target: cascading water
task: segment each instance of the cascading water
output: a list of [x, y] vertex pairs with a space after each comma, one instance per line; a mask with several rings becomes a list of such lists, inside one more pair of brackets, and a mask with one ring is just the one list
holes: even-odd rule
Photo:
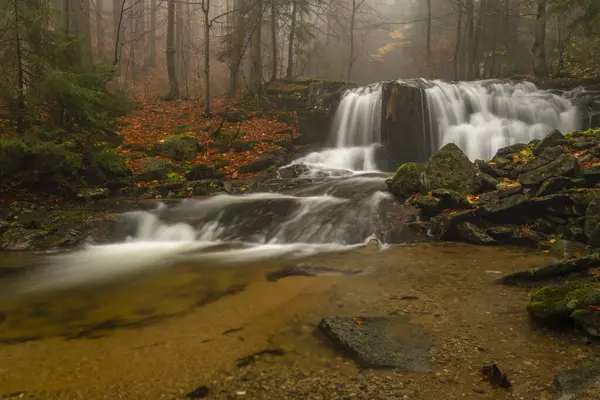
[[490, 160], [498, 149], [516, 143], [527, 143], [534, 139], [540, 139], [554, 129], [558, 129], [564, 132], [577, 129], [578, 123], [578, 111], [570, 100], [537, 88], [534, 83], [526, 82], [515, 83], [511, 82], [486, 81], [449, 83], [435, 80], [425, 83], [425, 90], [429, 111], [434, 151], [451, 142], [457, 145], [472, 159]]
[[296, 166], [303, 165], [303, 170], [298, 174], [302, 177], [340, 176], [366, 172], [377, 171], [376, 164], [376, 150], [381, 140], [381, 128], [382, 84], [368, 86], [346, 91], [336, 111], [332, 127], [332, 133], [337, 147], [311, 153], [294, 161], [291, 165]]

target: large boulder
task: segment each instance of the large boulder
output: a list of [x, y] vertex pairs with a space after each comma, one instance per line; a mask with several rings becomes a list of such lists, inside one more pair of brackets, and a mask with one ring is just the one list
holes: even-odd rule
[[242, 165], [238, 168], [238, 173], [256, 173], [264, 170], [276, 164], [277, 158], [273, 156], [266, 156], [250, 162], [248, 164]]
[[600, 304], [600, 284], [596, 283], [589, 284], [571, 283], [545, 287], [539, 290], [532, 295], [531, 300], [527, 307], [527, 311], [535, 321], [551, 325], [560, 324], [568, 322], [575, 311], [589, 309], [590, 306], [595, 306]]
[[415, 163], [405, 163], [398, 168], [393, 178], [388, 183], [388, 187], [391, 193], [396, 196], [406, 198], [411, 196], [412, 194], [421, 192], [423, 186], [421, 181], [422, 169]]
[[565, 156], [558, 159], [532, 171], [521, 174], [518, 176], [518, 180], [521, 184], [531, 186], [537, 185], [552, 177], [564, 176], [571, 177], [580, 175], [581, 171], [581, 167], [577, 158], [568, 156]]
[[565, 138], [559, 130], [553, 130], [540, 141], [533, 149], [534, 155], [540, 155], [545, 149], [559, 145], [561, 146], [566, 144], [567, 142]]
[[447, 188], [465, 194], [479, 192], [482, 184], [476, 167], [459, 147], [452, 143], [446, 145], [436, 153], [429, 158], [425, 165], [423, 176], [423, 180], [424, 186], [429, 189]]
[[150, 158], [142, 161], [140, 165], [139, 180], [146, 180], [150, 181], [155, 180], [163, 180], [167, 179], [170, 172], [173, 172], [175, 167], [171, 161], [165, 159], [155, 158]]
[[484, 230], [480, 228], [476, 225], [470, 222], [466, 222], [459, 224], [457, 229], [459, 237], [467, 242], [479, 245], [488, 245], [497, 244], [498, 242], [487, 234]]

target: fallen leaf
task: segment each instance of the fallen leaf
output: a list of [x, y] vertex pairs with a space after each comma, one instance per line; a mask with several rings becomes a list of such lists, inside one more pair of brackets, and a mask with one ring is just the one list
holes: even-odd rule
[[358, 318], [355, 318], [355, 317], [351, 319], [358, 325], [362, 325], [362, 321]]

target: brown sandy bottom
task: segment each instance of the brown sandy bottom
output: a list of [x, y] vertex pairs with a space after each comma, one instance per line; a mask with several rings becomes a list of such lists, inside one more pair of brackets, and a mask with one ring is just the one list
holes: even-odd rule
[[[314, 265], [336, 269], [363, 270], [365, 274], [346, 276], [288, 277], [275, 282], [266, 281], [265, 273], [286, 263], [218, 268], [187, 266], [130, 277], [118, 285], [72, 290], [64, 293], [0, 300], [0, 398], [47, 399], [181, 399], [202, 385], [209, 390], [197, 390], [198, 398], [226, 399], [552, 399], [548, 388], [555, 372], [561, 368], [582, 363], [599, 355], [598, 349], [531, 328], [525, 308], [529, 294], [527, 289], [504, 287], [493, 283], [501, 274], [552, 263], [549, 255], [506, 248], [447, 244], [423, 244], [411, 246], [394, 246], [382, 252], [367, 247], [346, 253], [322, 255], [307, 261]], [[385, 316], [406, 314], [432, 334], [432, 370], [425, 373], [362, 369], [333, 350], [314, 330], [324, 316]], [[481, 380], [480, 368], [495, 362], [513, 383], [513, 390], [494, 389]], [[240, 362], [243, 358], [266, 349], [277, 351]]]

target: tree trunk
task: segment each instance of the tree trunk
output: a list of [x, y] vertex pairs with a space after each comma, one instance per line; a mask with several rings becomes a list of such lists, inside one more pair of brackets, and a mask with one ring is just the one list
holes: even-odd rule
[[252, 35], [251, 67], [250, 70], [250, 93], [256, 96], [257, 100], [259, 100], [262, 93], [262, 64], [261, 55], [262, 23], [263, 5], [262, 0], [255, 0], [253, 16], [252, 20], [254, 24]]
[[467, 57], [466, 62], [466, 79], [471, 80], [474, 76], [474, 58], [475, 54], [473, 50], [474, 40], [474, 5], [473, 0], [467, 0], [467, 14], [466, 39], [465, 48]]
[[23, 62], [21, 44], [21, 36], [19, 31], [21, 22], [19, 15], [19, 11], [18, 0], [14, 0], [14, 9], [15, 23], [14, 27], [15, 31], [15, 45], [17, 73], [17, 110], [18, 114], [16, 124], [17, 133], [20, 135], [24, 135], [24, 120], [25, 112], [24, 89], [24, 81]]
[[352, 5], [350, 25], [349, 36], [349, 51], [348, 66], [346, 80], [347, 82], [351, 82], [352, 72], [355, 56], [354, 55], [354, 32], [356, 12], [357, 10], [356, 0], [352, 0]]
[[294, 72], [294, 67], [293, 69], [294, 64], [293, 49], [295, 37], [297, 10], [297, 0], [292, 0], [292, 6], [291, 21], [289, 37], [288, 46], [288, 64], [286, 77], [290, 80], [293, 76]]
[[96, 23], [96, 30], [97, 56], [99, 60], [105, 60], [104, 41], [104, 7], [103, 0], [96, 0], [96, 13], [95, 17]]
[[146, 58], [146, 49], [145, 42], [146, 26], [145, 19], [146, 13], [145, 0], [134, 0], [139, 2], [137, 4], [136, 20], [137, 34], [135, 40], [136, 40], [138, 57], [138, 64], [143, 67], [146, 63], [145, 56]]
[[242, 63], [243, 47], [246, 34], [246, 29], [244, 16], [247, 11], [245, 0], [234, 0], [233, 7], [233, 23], [231, 35], [231, 40], [229, 74], [229, 85], [228, 96], [231, 100], [237, 91], [239, 84], [239, 71]]
[[431, 0], [427, 0], [427, 22], [426, 45], [426, 53], [427, 61], [428, 77], [432, 77], [433, 73], [432, 59], [431, 48], [431, 35], [432, 19], [432, 15]]
[[81, 41], [80, 40], [79, 52], [81, 62], [86, 64], [91, 62], [91, 47], [90, 24], [90, 9], [89, 0], [69, 0], [67, 12], [68, 14], [68, 21], [67, 25], [69, 34], [75, 36], [79, 36]]
[[211, 105], [210, 82], [210, 23], [209, 18], [210, 4], [210, 0], [202, 0], [202, 9], [204, 17], [204, 78], [205, 82], [204, 99], [204, 115], [208, 117], [211, 113]]
[[184, 30], [183, 5], [182, 0], [176, 0], [175, 35], [175, 47], [176, 51], [175, 55], [177, 76], [181, 78], [183, 75], [184, 58], [183, 45]]
[[537, 0], [537, 12], [535, 30], [535, 38], [532, 50], [534, 57], [534, 74], [538, 77], [544, 78], [548, 76], [546, 61], [545, 50], [546, 22], [547, 0]]
[[277, 78], [278, 61], [277, 58], [277, 18], [276, 7], [277, 5], [276, 0], [271, 0], [271, 27], [272, 61], [272, 73], [270, 81], [272, 82], [276, 80]]
[[169, 100], [174, 100], [179, 98], [179, 88], [177, 80], [175, 58], [176, 51], [175, 34], [175, 0], [168, 0], [167, 11], [167, 48], [166, 52], [169, 87], [169, 92], [167, 98]]
[[148, 56], [146, 60], [146, 65], [149, 67], [156, 67], [156, 30], [157, 8], [157, 0], [151, 0], [151, 5], [149, 25], [148, 40]]
[[461, 47], [462, 25], [462, 8], [460, 4], [457, 4], [458, 9], [457, 14], [458, 14], [457, 19], [456, 37], [456, 41], [454, 55], [454, 68], [455, 80], [460, 80], [462, 75], [459, 68], [462, 66], [461, 59], [460, 54], [461, 56]]

